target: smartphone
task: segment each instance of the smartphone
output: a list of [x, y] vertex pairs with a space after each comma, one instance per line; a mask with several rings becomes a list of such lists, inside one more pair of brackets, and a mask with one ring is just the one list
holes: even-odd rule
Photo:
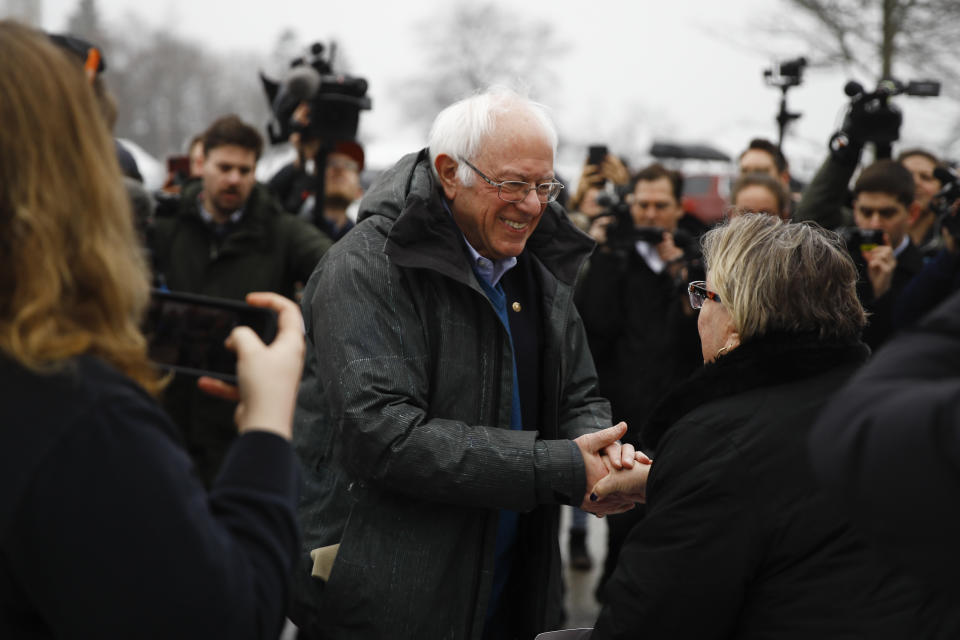
[[855, 236], [855, 243], [861, 253], [870, 251], [880, 245], [884, 245], [883, 231], [879, 229], [857, 229]]
[[172, 177], [175, 183], [182, 184], [188, 180], [190, 176], [190, 158], [186, 155], [176, 155], [167, 157], [167, 167], [168, 175]]
[[588, 164], [597, 166], [601, 165], [603, 161], [609, 153], [606, 145], [590, 145], [588, 148]]
[[236, 355], [224, 346], [224, 342], [234, 327], [242, 325], [252, 328], [264, 343], [269, 344], [277, 336], [277, 313], [271, 309], [255, 307], [240, 301], [189, 294], [153, 290], [143, 329], [148, 341], [148, 354], [151, 360], [163, 368], [191, 376], [210, 376], [236, 385]]

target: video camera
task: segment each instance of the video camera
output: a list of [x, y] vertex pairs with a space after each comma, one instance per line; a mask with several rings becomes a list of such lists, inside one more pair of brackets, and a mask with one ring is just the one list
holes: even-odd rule
[[[615, 252], [628, 253], [635, 251], [636, 243], [642, 241], [654, 246], [663, 242], [664, 229], [659, 227], [645, 226], [635, 226], [629, 204], [622, 198], [608, 193], [598, 196], [597, 202], [605, 211], [596, 217], [612, 217], [613, 219], [606, 228], [606, 246]], [[689, 273], [701, 274], [703, 270], [702, 258], [697, 239], [684, 230], [678, 228], [672, 234], [675, 246], [683, 251], [683, 261]]]
[[596, 198], [597, 205], [605, 210], [596, 217], [610, 217], [614, 219], [606, 226], [607, 245], [613, 249], [632, 248], [639, 240], [655, 245], [663, 241], [664, 230], [658, 227], [641, 227], [635, 226], [631, 212], [629, 203], [615, 194], [605, 193]]
[[799, 86], [802, 82], [803, 72], [808, 63], [806, 57], [799, 57], [794, 59], [781, 62], [764, 71], [763, 76], [766, 83], [771, 86], [782, 87], [780, 88]]
[[[328, 143], [356, 140], [360, 110], [369, 110], [372, 106], [370, 98], [366, 96], [368, 85], [364, 78], [334, 74], [332, 66], [335, 48], [332, 44], [329, 57], [324, 57], [325, 47], [320, 43], [315, 43], [310, 47], [309, 56], [294, 59], [290, 64], [290, 71], [281, 82], [274, 81], [261, 72], [260, 76], [274, 119], [266, 126], [272, 144], [285, 142], [293, 132], [300, 132], [304, 139], [319, 139]], [[309, 104], [309, 115], [307, 121], [294, 120], [294, 112], [301, 103]]]
[[807, 65], [807, 60], [804, 56], [781, 62], [764, 71], [763, 76], [766, 84], [780, 89], [781, 93], [780, 107], [776, 119], [779, 131], [778, 146], [782, 148], [787, 127], [793, 121], [801, 117], [801, 113], [791, 112], [787, 106], [787, 95], [790, 88], [799, 86], [802, 82], [803, 72]]
[[831, 138], [830, 145], [831, 150], [836, 153], [849, 146], [870, 143], [875, 145], [877, 159], [890, 158], [892, 143], [899, 139], [899, 132], [902, 121], [902, 112], [897, 106], [889, 102], [890, 98], [902, 94], [921, 97], [934, 97], [940, 95], [940, 82], [931, 80], [902, 82], [892, 78], [881, 80], [875, 91], [867, 92], [862, 85], [854, 81], [848, 81], [844, 88], [845, 94], [851, 98], [849, 107], [840, 131]]

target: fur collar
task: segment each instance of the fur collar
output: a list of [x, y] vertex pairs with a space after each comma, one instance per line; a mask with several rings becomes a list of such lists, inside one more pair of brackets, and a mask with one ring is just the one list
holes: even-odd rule
[[668, 394], [660, 403], [643, 430], [643, 446], [655, 449], [664, 433], [678, 420], [691, 411], [712, 401], [727, 398], [746, 391], [800, 380], [820, 374], [841, 365], [858, 365], [865, 362], [870, 353], [868, 347], [860, 341], [823, 341], [815, 334], [797, 334], [773, 333], [754, 338], [711, 363], [706, 364]]

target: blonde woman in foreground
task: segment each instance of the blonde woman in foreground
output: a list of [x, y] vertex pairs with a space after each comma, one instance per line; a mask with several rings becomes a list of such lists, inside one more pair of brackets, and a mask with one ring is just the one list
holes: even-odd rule
[[0, 518], [0, 638], [276, 638], [283, 625], [290, 568], [296, 547], [294, 458], [288, 441], [304, 348], [299, 310], [292, 302], [272, 294], [251, 294], [247, 302], [278, 311], [279, 334], [268, 348], [248, 328], [235, 329], [227, 343], [238, 353], [238, 389], [210, 379], [200, 379], [206, 390], [238, 399], [237, 424], [241, 433], [209, 495], [203, 489], [171, 423], [153, 399], [163, 382], [146, 358], [146, 344], [138, 326], [149, 297], [147, 268], [140, 253], [112, 141], [98, 113], [91, 87], [76, 65], [42, 33], [10, 21], [0, 21], [0, 270]]

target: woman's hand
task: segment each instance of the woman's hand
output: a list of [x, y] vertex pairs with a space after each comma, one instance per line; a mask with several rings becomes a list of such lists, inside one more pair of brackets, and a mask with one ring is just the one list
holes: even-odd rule
[[646, 484], [651, 466], [652, 460], [642, 452], [636, 451], [635, 456], [637, 462], [630, 467], [625, 466], [621, 469], [617, 469], [607, 460], [609, 473], [594, 485], [591, 496], [591, 501], [602, 503], [606, 501], [644, 503], [646, 499]]
[[269, 431], [289, 440], [292, 436], [292, 424], [298, 387], [302, 371], [305, 348], [303, 321], [299, 307], [289, 299], [274, 293], [259, 292], [247, 294], [246, 300], [248, 304], [275, 310], [278, 314], [278, 333], [271, 345], [265, 345], [251, 328], [243, 326], [235, 327], [224, 344], [237, 354], [238, 387], [210, 377], [200, 377], [197, 385], [201, 390], [221, 398], [239, 401], [234, 418], [241, 434], [251, 429]]

